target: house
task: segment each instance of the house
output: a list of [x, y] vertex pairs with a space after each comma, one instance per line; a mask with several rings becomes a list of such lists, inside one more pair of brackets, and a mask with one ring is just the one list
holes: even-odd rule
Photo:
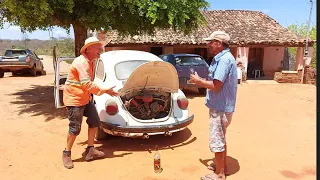
[[[304, 49], [306, 45], [306, 40], [298, 38], [296, 34], [283, 27], [273, 19], [267, 15], [259, 11], [239, 10], [216, 10], [212, 11], [204, 11], [202, 12], [207, 22], [192, 33], [188, 35], [176, 32], [170, 29], [158, 29], [153, 36], [149, 35], [140, 35], [123, 37], [118, 35], [116, 31], [110, 30], [105, 32], [101, 31], [98, 32], [98, 39], [108, 42], [105, 47], [105, 51], [124, 49], [140, 50], [150, 52], [157, 55], [171, 53], [194, 53], [202, 55], [209, 63], [213, 56], [207, 50], [206, 42], [201, 38], [208, 37], [213, 31], [222, 30], [226, 32], [230, 35], [231, 39], [230, 49], [234, 57], [242, 61], [249, 78], [254, 75], [255, 70], [260, 70], [268, 77], [273, 77], [276, 72], [283, 70], [288, 70], [285, 64], [289, 64], [288, 62], [287, 47], [297, 47], [296, 66], [296, 71], [302, 68]], [[309, 47], [309, 53], [312, 58], [313, 49], [312, 47], [315, 41], [308, 41]]]

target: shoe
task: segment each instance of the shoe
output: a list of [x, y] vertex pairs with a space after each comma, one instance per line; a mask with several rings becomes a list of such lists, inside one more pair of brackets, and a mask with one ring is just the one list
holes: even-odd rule
[[85, 160], [88, 161], [95, 159], [100, 158], [106, 155], [105, 154], [105, 153], [94, 148], [95, 147], [89, 147], [91, 148], [87, 148], [86, 151], [87, 153], [85, 157]]
[[71, 157], [71, 153], [66, 153], [68, 152], [64, 151], [63, 152], [62, 158], [64, 167], [68, 169], [72, 169], [74, 167]]

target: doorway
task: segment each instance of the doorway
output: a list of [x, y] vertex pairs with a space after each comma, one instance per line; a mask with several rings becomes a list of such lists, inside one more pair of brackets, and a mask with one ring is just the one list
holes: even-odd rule
[[161, 47], [151, 47], [150, 50], [151, 53], [157, 55], [158, 56], [163, 54], [163, 48]]
[[263, 63], [264, 49], [262, 48], [251, 48], [249, 49], [248, 62], [247, 77], [250, 78], [254, 78], [255, 74], [254, 73], [255, 70], [260, 70], [260, 77], [262, 77], [264, 76], [263, 69]]

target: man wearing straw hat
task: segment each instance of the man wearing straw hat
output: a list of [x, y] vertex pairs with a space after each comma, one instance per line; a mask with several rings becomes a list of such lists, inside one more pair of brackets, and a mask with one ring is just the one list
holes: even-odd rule
[[85, 158], [87, 161], [102, 157], [106, 154], [94, 148], [94, 136], [100, 124], [100, 120], [94, 105], [91, 100], [91, 94], [100, 95], [106, 93], [112, 96], [117, 96], [118, 94], [113, 90], [114, 86], [110, 88], [102, 87], [94, 82], [93, 81], [94, 71], [93, 69], [95, 60], [99, 58], [102, 51], [102, 47], [103, 43], [99, 41], [96, 37], [90, 37], [85, 40], [84, 46], [80, 50], [81, 55], [75, 58], [69, 70], [67, 79], [64, 87], [63, 100], [68, 112], [69, 126], [69, 131], [67, 137], [67, 145], [63, 153], [62, 158], [64, 167], [70, 169], [74, 167], [71, 157], [71, 149], [76, 138], [80, 133], [83, 115], [87, 117], [88, 131], [88, 145], [86, 149]]
[[230, 52], [229, 46], [230, 36], [226, 33], [222, 31], [215, 31], [207, 38], [203, 39], [208, 42], [208, 49], [214, 56], [209, 68], [208, 80], [199, 78], [196, 72], [190, 75], [190, 80], [198, 85], [208, 89], [206, 95], [205, 104], [209, 109], [209, 148], [215, 155], [216, 167], [208, 166], [209, 169], [216, 172], [213, 174], [209, 174], [201, 178], [203, 180], [224, 180], [228, 172], [226, 164], [226, 156], [227, 152], [226, 137], [225, 138], [227, 128], [230, 124], [235, 107], [237, 88], [237, 65], [234, 57]]

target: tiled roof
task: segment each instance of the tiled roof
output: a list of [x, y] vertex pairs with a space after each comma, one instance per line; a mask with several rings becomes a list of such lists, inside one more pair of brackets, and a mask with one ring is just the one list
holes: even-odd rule
[[[305, 40], [298, 38], [296, 34], [283, 27], [273, 19], [267, 15], [259, 11], [239, 10], [216, 10], [214, 11], [204, 11], [202, 12], [206, 19], [207, 24], [201, 26], [191, 34], [185, 35], [182, 33], [177, 33], [170, 29], [164, 30], [157, 30], [154, 36], [146, 35], [138, 35], [134, 36], [120, 37], [116, 31], [109, 31], [100, 38], [107, 42], [108, 42], [107, 46], [123, 45], [128, 44], [161, 44], [165, 45], [184, 44], [204, 45], [205, 43], [201, 38], [208, 37], [213, 31], [222, 30], [226, 32], [230, 35], [232, 41], [231, 45], [258, 45], [256, 44], [269, 45], [294, 46], [305, 44]], [[313, 40], [310, 44], [314, 42]]]

